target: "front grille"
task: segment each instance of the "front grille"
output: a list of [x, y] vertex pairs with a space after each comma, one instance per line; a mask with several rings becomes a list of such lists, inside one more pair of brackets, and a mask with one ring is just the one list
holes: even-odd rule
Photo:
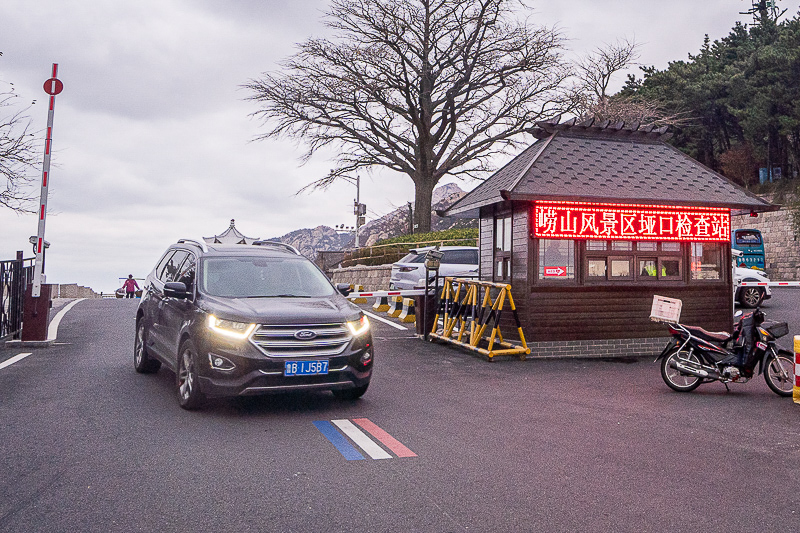
[[[351, 335], [344, 324], [318, 324], [314, 325], [259, 325], [251, 337], [251, 342], [268, 356], [279, 357], [299, 357], [332, 356], [342, 353], [351, 339]], [[312, 340], [300, 340], [294, 335], [300, 331], [311, 331], [316, 335]]]

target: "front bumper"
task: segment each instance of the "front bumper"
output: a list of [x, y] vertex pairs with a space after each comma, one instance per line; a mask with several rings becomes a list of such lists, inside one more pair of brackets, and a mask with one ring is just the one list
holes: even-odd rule
[[[360, 337], [353, 338], [341, 354], [326, 357], [320, 356], [273, 357], [264, 354], [248, 342], [232, 342], [212, 338], [198, 344], [198, 376], [202, 393], [209, 398], [236, 396], [244, 396], [291, 391], [347, 389], [365, 386], [371, 380], [374, 354], [371, 333]], [[284, 376], [285, 361], [313, 361], [328, 360], [328, 374], [291, 376]], [[225, 369], [217, 368], [211, 363], [216, 356], [225, 359]], [[364, 365], [359, 361], [366, 352], [370, 355], [368, 364]]]

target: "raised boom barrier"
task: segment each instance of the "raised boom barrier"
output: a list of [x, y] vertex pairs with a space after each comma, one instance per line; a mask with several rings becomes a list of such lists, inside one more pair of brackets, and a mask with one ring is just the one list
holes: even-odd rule
[[794, 403], [800, 404], [800, 335], [796, 335], [794, 338], [794, 347], [795, 357], [794, 376], [793, 399]]
[[[446, 277], [441, 298], [430, 337], [457, 345], [486, 356], [490, 362], [496, 355], [518, 355], [522, 361], [530, 354], [511, 293], [511, 285], [467, 279]], [[519, 333], [519, 346], [504, 339], [499, 327], [504, 305], [507, 299]], [[483, 335], [492, 321], [491, 333], [488, 337]], [[493, 299], [491, 295], [492, 289], [497, 289], [497, 296]], [[487, 341], [489, 345], [485, 348], [480, 346], [481, 341]], [[438, 320], [442, 318], [442, 330], [438, 330]], [[496, 343], [504, 349], [494, 349]]]

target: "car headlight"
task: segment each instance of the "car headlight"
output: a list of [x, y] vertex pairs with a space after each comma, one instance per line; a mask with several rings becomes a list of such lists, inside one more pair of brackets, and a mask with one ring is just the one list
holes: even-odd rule
[[230, 338], [239, 339], [247, 339], [256, 327], [256, 324], [251, 324], [220, 319], [213, 315], [209, 315], [207, 321], [208, 328], [216, 333]]
[[357, 337], [365, 333], [369, 330], [370, 325], [367, 317], [362, 315], [359, 320], [353, 321], [348, 321], [346, 324], [352, 335]]

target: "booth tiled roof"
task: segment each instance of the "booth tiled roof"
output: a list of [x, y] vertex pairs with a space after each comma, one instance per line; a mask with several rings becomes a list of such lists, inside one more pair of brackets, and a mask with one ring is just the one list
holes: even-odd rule
[[777, 208], [662, 141], [664, 130], [642, 130], [615, 125], [608, 128], [607, 124], [591, 127], [591, 122], [580, 125], [571, 124], [541, 123], [534, 134], [541, 138], [446, 211], [449, 216], [478, 217], [478, 208], [507, 200], [561, 200], [722, 207], [745, 211], [768, 211]]

